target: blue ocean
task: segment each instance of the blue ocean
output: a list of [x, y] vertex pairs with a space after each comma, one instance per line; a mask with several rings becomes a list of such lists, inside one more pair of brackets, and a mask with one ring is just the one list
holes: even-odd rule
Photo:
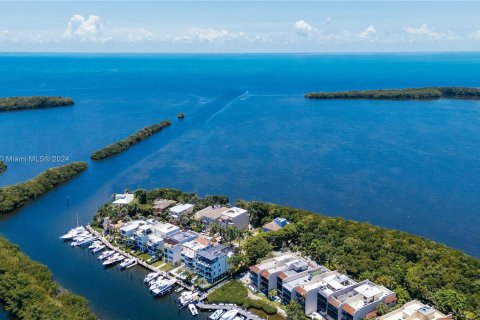
[[[338, 216], [413, 233], [445, 244], [480, 258], [480, 101], [456, 100], [410, 101], [319, 101], [303, 99], [304, 92], [435, 86], [480, 86], [480, 53], [440, 54], [211, 55], [0, 54], [0, 96], [35, 95], [58, 95], [74, 97], [76, 104], [72, 107], [4, 113], [0, 113], [0, 157], [59, 156], [74, 161], [87, 161], [91, 167], [84, 174], [32, 203], [15, 214], [0, 218], [0, 233], [18, 245], [31, 257], [47, 265], [62, 286], [88, 298], [94, 311], [103, 319], [189, 319], [188, 310], [177, 311], [173, 295], [154, 300], [141, 283], [143, 273], [139, 268], [124, 273], [114, 269], [105, 271], [93, 256], [81, 250], [73, 250], [58, 240], [58, 236], [75, 225], [77, 214], [81, 223], [88, 223], [100, 205], [110, 200], [112, 193], [137, 188], [173, 187], [203, 195], [224, 194], [232, 199], [261, 200], [305, 209], [331, 216]], [[114, 158], [94, 163], [89, 160], [90, 153], [141, 128], [171, 118], [172, 126]], [[30, 179], [46, 169], [63, 163], [10, 161], [6, 172], [0, 175], [0, 186]], [[181, 122], [174, 117], [182, 111], [187, 117]]]

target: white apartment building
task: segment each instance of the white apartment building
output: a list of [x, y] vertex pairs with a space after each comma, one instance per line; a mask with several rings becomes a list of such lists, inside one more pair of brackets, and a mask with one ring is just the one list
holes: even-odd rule
[[193, 212], [194, 205], [192, 204], [187, 204], [189, 203], [185, 204], [180, 204], [173, 207], [169, 209], [169, 216], [175, 219], [181, 218], [184, 215], [189, 214]]
[[382, 316], [377, 318], [377, 320], [451, 320], [453, 319], [452, 315], [446, 315], [432, 307], [424, 304], [416, 300], [413, 300], [403, 305], [402, 307]]
[[222, 212], [221, 216], [218, 220], [220, 225], [224, 227], [230, 226], [235, 227], [239, 229], [248, 229], [249, 225], [249, 220], [248, 211], [244, 209], [236, 207], [232, 207]]

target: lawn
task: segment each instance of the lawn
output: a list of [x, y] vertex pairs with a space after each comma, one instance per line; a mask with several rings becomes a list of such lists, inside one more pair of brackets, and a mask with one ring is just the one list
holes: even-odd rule
[[163, 271], [167, 272], [173, 269], [174, 267], [173, 268], [172, 264], [168, 263], [166, 263], [163, 267], [159, 268]]
[[248, 297], [248, 290], [240, 281], [236, 280], [232, 280], [219, 288], [210, 293], [207, 298], [210, 303], [233, 303], [237, 305], [241, 306], [247, 309], [253, 308], [262, 310], [269, 315], [273, 315], [277, 313], [277, 308], [272, 304], [263, 300], [254, 300]]

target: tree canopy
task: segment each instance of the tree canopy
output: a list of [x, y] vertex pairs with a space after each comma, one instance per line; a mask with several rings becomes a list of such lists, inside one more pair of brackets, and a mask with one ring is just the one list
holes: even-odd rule
[[48, 96], [33, 96], [31, 97], [12, 97], [0, 98], [0, 112], [7, 111], [15, 111], [29, 109], [36, 109], [56, 107], [65, 106], [69, 106], [74, 104], [74, 99], [66, 97]]

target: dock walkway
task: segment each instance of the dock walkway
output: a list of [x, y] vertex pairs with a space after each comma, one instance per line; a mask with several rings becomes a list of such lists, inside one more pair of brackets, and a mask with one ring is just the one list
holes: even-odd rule
[[172, 276], [168, 273], [155, 267], [136, 257], [135, 257], [119, 248], [113, 245], [101, 234], [94, 229], [88, 224], [86, 227], [88, 231], [97, 236], [100, 241], [107, 247], [111, 250], [113, 250], [131, 259], [134, 259], [138, 264], [151, 271], [160, 273], [164, 277], [171, 279], [175, 279], [177, 284], [188, 290], [193, 291], [196, 289], [192, 286], [189, 286], [182, 281]]

